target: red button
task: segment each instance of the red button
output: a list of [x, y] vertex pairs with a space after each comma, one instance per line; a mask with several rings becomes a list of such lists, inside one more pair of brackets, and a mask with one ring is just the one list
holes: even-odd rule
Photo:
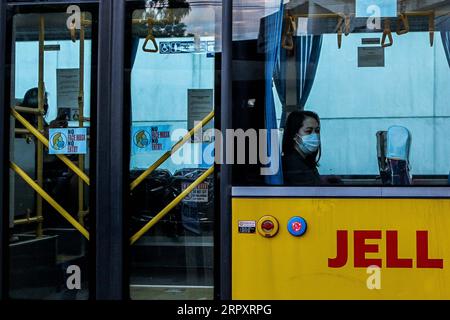
[[273, 230], [274, 229], [274, 225], [273, 222], [269, 221], [266, 221], [262, 223], [262, 229], [265, 231], [269, 231], [269, 232]]
[[302, 228], [302, 224], [299, 222], [295, 222], [292, 224], [292, 228], [295, 232], [299, 232]]

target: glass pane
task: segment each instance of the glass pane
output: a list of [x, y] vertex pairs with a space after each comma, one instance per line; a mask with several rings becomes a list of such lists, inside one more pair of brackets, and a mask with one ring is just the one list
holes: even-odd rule
[[89, 187], [91, 107], [91, 84], [96, 82], [91, 78], [93, 48], [92, 39], [93, 13], [75, 6], [73, 15], [67, 14], [65, 7], [51, 8], [45, 14], [45, 8], [23, 8], [13, 16], [12, 24], [13, 40], [11, 47], [12, 72], [11, 83], [11, 147], [10, 158], [11, 164], [10, 187], [11, 193], [10, 206], [11, 210], [10, 261], [10, 298], [16, 299], [83, 300], [88, 299], [88, 261], [87, 254], [90, 216]]
[[[166, 299], [213, 299], [213, 273], [214, 179], [212, 172], [213, 161], [202, 156], [214, 144], [214, 136], [206, 130], [215, 127], [212, 115], [201, 133], [187, 139], [185, 144], [170, 157], [170, 151], [177, 142], [214, 110], [215, 86], [217, 29], [221, 7], [196, 1], [173, 1], [169, 5], [162, 1], [141, 1], [140, 6], [131, 8], [132, 15], [131, 86], [132, 110], [130, 176], [131, 187], [130, 230], [133, 235], [132, 253], [131, 296], [135, 300]], [[202, 182], [189, 194], [187, 189], [200, 178]], [[176, 200], [182, 193], [188, 195], [181, 201]], [[159, 221], [150, 227], [151, 221]], [[164, 210], [171, 203], [170, 210]]]
[[[239, 109], [239, 115], [233, 118], [243, 128], [265, 129], [276, 132], [274, 140], [279, 140], [279, 146], [266, 143], [273, 163], [280, 160], [280, 170], [264, 176], [260, 173], [261, 163], [257, 166], [237, 166], [234, 177], [236, 184], [256, 184], [308, 186], [447, 186], [450, 182], [449, 106], [450, 66], [449, 39], [450, 23], [446, 1], [415, 2], [397, 1], [370, 1], [295, 1], [268, 0], [264, 1], [237, 1], [233, 24], [238, 24], [234, 36], [234, 61], [240, 65], [238, 82], [233, 92], [235, 108], [250, 99], [255, 102]], [[246, 15], [252, 9], [259, 22], [247, 22]]]

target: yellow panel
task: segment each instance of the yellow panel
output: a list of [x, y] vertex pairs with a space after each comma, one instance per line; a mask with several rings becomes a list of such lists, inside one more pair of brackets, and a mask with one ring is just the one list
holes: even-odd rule
[[[429, 199], [425, 200], [351, 199], [233, 199], [232, 246], [232, 299], [450, 299], [450, 200]], [[382, 259], [379, 279], [380, 289], [369, 289], [367, 283], [370, 276], [366, 267], [355, 267], [354, 254], [354, 231], [371, 231], [381, 232], [382, 239], [368, 239], [364, 241], [366, 245], [378, 245], [378, 252], [362, 253], [366, 259]], [[263, 238], [257, 231], [253, 234], [238, 234], [238, 221], [257, 221], [265, 215], [272, 215], [280, 222], [280, 230], [274, 238]], [[329, 268], [329, 260], [337, 257], [337, 231], [348, 231], [348, 257], [347, 264], [340, 268]], [[398, 247], [390, 236], [388, 243], [390, 253], [397, 247], [399, 259], [412, 259], [412, 268], [397, 268], [387, 265], [386, 249], [387, 231], [398, 231]], [[296, 215], [302, 217], [308, 222], [308, 229], [303, 237], [297, 238], [290, 235], [287, 229], [288, 220]], [[442, 262], [444, 268], [422, 268], [417, 258], [417, 231], [426, 236], [419, 239], [419, 246], [422, 253], [428, 248], [428, 252], [419, 260], [434, 259]]]

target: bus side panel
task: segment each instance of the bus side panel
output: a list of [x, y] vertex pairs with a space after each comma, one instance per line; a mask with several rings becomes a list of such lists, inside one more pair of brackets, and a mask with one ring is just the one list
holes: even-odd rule
[[[232, 299], [394, 299], [450, 299], [450, 200], [425, 199], [262, 199], [234, 198], [233, 202], [232, 239]], [[267, 239], [258, 233], [239, 233], [239, 221], [258, 221], [267, 214], [277, 218], [280, 227], [277, 236]], [[287, 226], [289, 219], [296, 216], [304, 218], [307, 223], [307, 231], [302, 237], [294, 237], [288, 231]], [[366, 268], [372, 264], [381, 268]]]

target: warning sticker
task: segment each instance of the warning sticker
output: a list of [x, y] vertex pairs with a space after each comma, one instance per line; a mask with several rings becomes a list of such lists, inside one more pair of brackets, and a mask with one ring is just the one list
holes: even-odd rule
[[62, 154], [66, 155], [77, 154], [87, 154], [87, 128], [60, 128], [56, 129], [49, 129], [49, 154]]
[[239, 221], [238, 224], [238, 231], [239, 233], [252, 234], [256, 233], [256, 221]]
[[383, 47], [359, 47], [358, 50], [358, 66], [359, 68], [368, 67], [385, 67], [385, 51]]
[[[202, 183], [191, 192], [183, 201], [184, 203], [191, 202], [200, 203], [204, 203], [208, 202], [208, 183], [203, 182], [205, 183]], [[182, 182], [182, 191], [186, 190], [189, 187], [191, 183], [189, 182]]]

